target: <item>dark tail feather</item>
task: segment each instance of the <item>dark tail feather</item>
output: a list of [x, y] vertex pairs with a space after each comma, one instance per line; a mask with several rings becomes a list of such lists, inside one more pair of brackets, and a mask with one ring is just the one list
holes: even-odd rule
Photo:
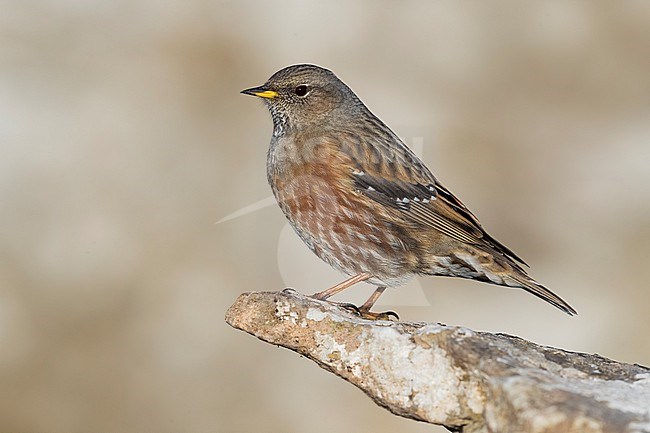
[[557, 295], [542, 285], [531, 279], [527, 279], [522, 277], [518, 276], [509, 276], [515, 284], [528, 292], [536, 296], [553, 305], [559, 309], [572, 316], [577, 315], [577, 311]]

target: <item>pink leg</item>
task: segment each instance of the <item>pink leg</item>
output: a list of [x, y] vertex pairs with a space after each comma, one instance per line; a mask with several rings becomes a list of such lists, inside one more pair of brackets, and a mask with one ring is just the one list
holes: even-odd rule
[[365, 272], [354, 276], [323, 291], [314, 294], [312, 297], [316, 299], [322, 300], [326, 300], [332, 296], [346, 289], [355, 284], [366, 280], [372, 277], [370, 274]]
[[369, 312], [372, 307], [376, 302], [381, 295], [386, 289], [386, 287], [384, 286], [379, 286], [381, 287], [377, 287], [377, 288], [364, 304], [359, 308], [360, 311], [364, 312]]

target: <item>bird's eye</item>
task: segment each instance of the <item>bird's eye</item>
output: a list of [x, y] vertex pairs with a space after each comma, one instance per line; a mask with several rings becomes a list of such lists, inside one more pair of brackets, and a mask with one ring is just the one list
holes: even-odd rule
[[294, 93], [298, 96], [302, 97], [306, 95], [308, 93], [308, 89], [306, 85], [299, 85], [294, 89]]

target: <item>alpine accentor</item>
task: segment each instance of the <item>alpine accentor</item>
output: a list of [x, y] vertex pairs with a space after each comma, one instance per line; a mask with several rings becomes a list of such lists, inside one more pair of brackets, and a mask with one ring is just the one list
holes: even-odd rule
[[319, 299], [326, 299], [358, 282], [367, 281], [380, 287], [359, 310], [365, 316], [373, 317], [369, 310], [385, 288], [399, 286], [415, 275], [435, 275], [467, 278], [504, 286], [522, 288], [571, 315], [577, 312], [558, 296], [531, 278], [521, 266], [524, 262], [513, 252], [488, 234], [464, 204], [439, 182], [424, 164], [383, 122], [373, 115], [349, 87], [328, 70], [314, 65], [293, 65], [278, 71], [264, 85], [241, 92], [263, 98], [272, 116], [273, 130], [267, 161], [268, 180], [280, 207], [299, 236], [316, 255], [351, 278], [313, 296]]

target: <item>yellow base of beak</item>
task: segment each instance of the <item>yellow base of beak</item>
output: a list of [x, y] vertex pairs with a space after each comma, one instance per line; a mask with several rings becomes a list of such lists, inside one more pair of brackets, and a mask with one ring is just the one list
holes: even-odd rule
[[265, 89], [264, 86], [259, 86], [261, 87], [252, 88], [244, 90], [240, 93], [257, 96], [261, 98], [270, 99], [276, 98], [279, 95], [276, 91]]
[[268, 99], [272, 99], [278, 96], [278, 93], [274, 91], [270, 90], [268, 90], [261, 92], [257, 92], [253, 93], [254, 95], [259, 97]]

